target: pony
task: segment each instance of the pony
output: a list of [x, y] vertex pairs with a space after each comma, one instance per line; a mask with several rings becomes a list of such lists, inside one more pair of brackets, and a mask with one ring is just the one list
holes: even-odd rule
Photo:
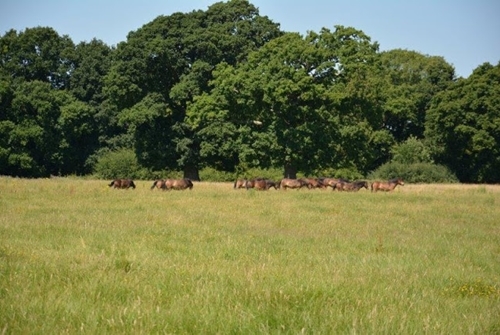
[[368, 191], [368, 182], [366, 181], [356, 181], [351, 183], [347, 182], [341, 182], [337, 183], [336, 188], [339, 191], [347, 191], [356, 192], [360, 190], [362, 188], [366, 188]]
[[253, 178], [255, 179], [247, 180], [245, 184], [245, 188], [248, 190], [251, 188], [253, 188], [257, 190], [268, 190], [269, 187], [266, 179], [262, 178]]
[[120, 189], [129, 189], [131, 186], [134, 190], [136, 187], [136, 186], [133, 181], [134, 180], [128, 179], [115, 179], [107, 186]]
[[151, 190], [155, 188], [164, 190], [165, 180], [163, 179], [159, 180], [155, 180], [153, 183], [153, 184], [150, 189], [151, 189]]
[[268, 179], [266, 179], [267, 187], [269, 190], [272, 186], [275, 190], [278, 190], [280, 187], [280, 182], [273, 181]]
[[304, 180], [300, 179], [295, 179], [285, 178], [281, 180], [279, 188], [284, 189], [285, 191], [289, 188], [294, 189], [300, 189], [303, 187], [307, 187], [307, 183]]
[[376, 181], [371, 184], [371, 192], [376, 192], [380, 190], [381, 191], [388, 192], [392, 191], [399, 185], [404, 186], [404, 181], [400, 178], [394, 178], [396, 179], [391, 179], [386, 182], [384, 182]]
[[166, 179], [164, 185], [163, 189], [168, 190], [174, 189], [175, 190], [184, 190], [189, 188], [191, 191], [193, 187], [193, 185], [192, 181], [188, 178], [184, 178], [180, 179]]
[[246, 187], [247, 179], [237, 179], [234, 183], [233, 188], [236, 189], [244, 188]]
[[325, 188], [330, 187], [333, 189], [331, 190], [335, 190], [337, 186], [337, 184], [342, 183], [349, 183], [349, 181], [345, 179], [339, 178], [319, 178], [319, 180], [323, 185]]
[[319, 188], [323, 188], [327, 187], [325, 186], [320, 178], [301, 178], [301, 180], [303, 180], [305, 182], [308, 189]]

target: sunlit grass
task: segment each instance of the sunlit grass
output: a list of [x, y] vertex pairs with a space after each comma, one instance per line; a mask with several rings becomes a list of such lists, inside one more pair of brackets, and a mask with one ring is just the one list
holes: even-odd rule
[[426, 333], [437, 334], [494, 333], [500, 331], [500, 187], [489, 185], [405, 185], [390, 193], [344, 193], [321, 190], [256, 191], [233, 190], [231, 183], [196, 183], [193, 190], [167, 192], [149, 189], [153, 181], [137, 181], [137, 190], [115, 190], [107, 187], [108, 181], [63, 178], [43, 180], [0, 178], [0, 329], [6, 333], [205, 333]]

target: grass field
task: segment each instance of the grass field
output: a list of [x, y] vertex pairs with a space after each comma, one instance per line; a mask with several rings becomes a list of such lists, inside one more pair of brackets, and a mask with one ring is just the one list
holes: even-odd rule
[[299, 334], [500, 334], [500, 185], [405, 185], [390, 193], [371, 193], [364, 189], [355, 194], [320, 190], [256, 191], [234, 190], [230, 183], [196, 183], [193, 190], [168, 192], [149, 189], [153, 181], [138, 181], [136, 190], [116, 190], [107, 187], [108, 181], [61, 178], [32, 180], [0, 177], [0, 334]]

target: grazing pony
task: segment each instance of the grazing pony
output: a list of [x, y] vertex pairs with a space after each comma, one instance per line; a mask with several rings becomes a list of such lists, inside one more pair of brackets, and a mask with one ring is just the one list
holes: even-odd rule
[[176, 190], [184, 190], [189, 188], [191, 191], [193, 187], [193, 184], [191, 180], [187, 178], [184, 178], [180, 179], [166, 179], [164, 185], [164, 189], [169, 190], [173, 189]]
[[276, 190], [280, 188], [280, 182], [276, 182], [271, 180], [266, 179], [267, 187], [269, 190], [272, 187]]
[[237, 179], [234, 183], [233, 188], [236, 189], [244, 188], [246, 187], [247, 179]]
[[128, 179], [115, 179], [108, 185], [109, 187], [113, 186], [113, 188], [124, 189], [129, 189], [131, 186], [134, 190], [136, 187], [136, 186], [133, 181], [134, 180]]
[[394, 178], [396, 179], [391, 179], [386, 182], [384, 182], [376, 181], [371, 184], [371, 191], [374, 192], [381, 191], [388, 192], [393, 191], [396, 187], [398, 185], [404, 186], [404, 181], [400, 178]]
[[165, 180], [163, 179], [159, 180], [155, 180], [152, 186], [151, 185], [151, 190], [155, 188], [164, 190]]
[[337, 183], [336, 188], [339, 191], [345, 191], [356, 192], [360, 190], [362, 188], [366, 188], [368, 191], [368, 182], [366, 181], [356, 181], [351, 183], [347, 182], [341, 182]]
[[248, 190], [252, 188], [256, 189], [257, 190], [268, 190], [269, 187], [268, 186], [267, 180], [263, 178], [253, 178], [255, 179], [247, 180], [245, 184], [245, 188]]
[[339, 178], [319, 178], [320, 182], [322, 183], [325, 188], [330, 187], [333, 189], [331, 190], [335, 190], [338, 184], [341, 183], [349, 183], [349, 181], [345, 179]]
[[285, 178], [281, 180], [279, 188], [284, 189], [285, 191], [289, 188], [294, 189], [299, 189], [303, 187], [307, 187], [307, 184], [304, 180], [300, 179], [293, 179]]
[[322, 179], [318, 178], [301, 178], [301, 180], [303, 180], [305, 182], [308, 189], [319, 188], [323, 188], [327, 187], [323, 184]]

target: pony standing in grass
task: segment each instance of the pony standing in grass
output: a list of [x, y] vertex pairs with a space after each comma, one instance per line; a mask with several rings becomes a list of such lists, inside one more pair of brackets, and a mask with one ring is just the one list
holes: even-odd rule
[[396, 179], [391, 179], [386, 182], [382, 182], [378, 181], [372, 183], [371, 187], [371, 191], [374, 192], [381, 191], [388, 192], [392, 191], [399, 185], [404, 186], [404, 181], [400, 178], [394, 178]]

